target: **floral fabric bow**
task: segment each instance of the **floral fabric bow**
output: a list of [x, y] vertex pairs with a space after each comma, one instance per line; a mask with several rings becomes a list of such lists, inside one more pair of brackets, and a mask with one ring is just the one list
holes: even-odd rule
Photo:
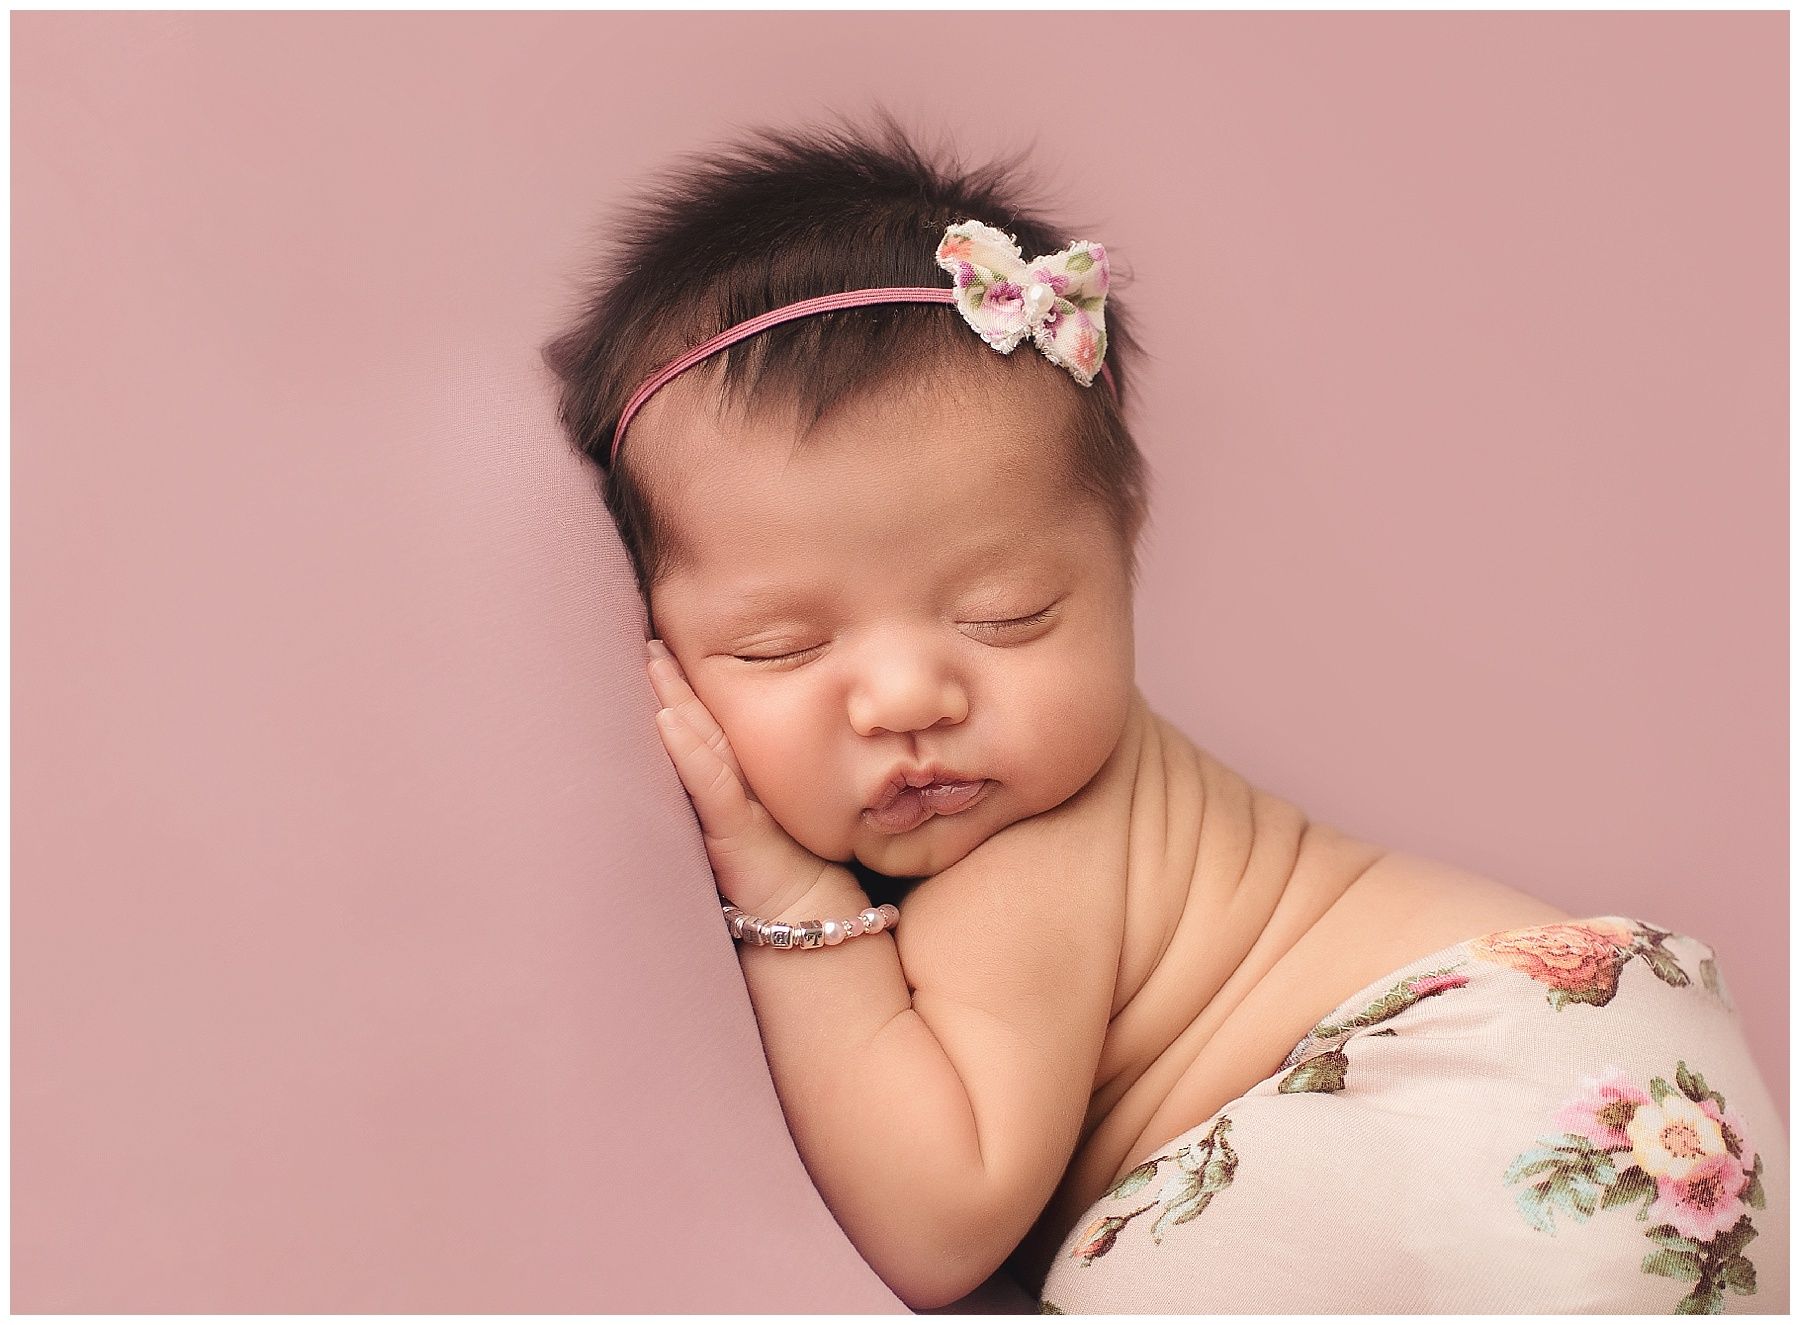
[[1057, 254], [1025, 260], [1017, 243], [1007, 234], [978, 221], [968, 220], [949, 226], [936, 251], [936, 263], [954, 276], [956, 305], [968, 324], [993, 348], [1008, 355], [1028, 333], [1044, 356], [1068, 370], [1082, 386], [1090, 386], [1105, 355], [1104, 299], [1109, 286], [1109, 263], [1101, 244], [1078, 240]]

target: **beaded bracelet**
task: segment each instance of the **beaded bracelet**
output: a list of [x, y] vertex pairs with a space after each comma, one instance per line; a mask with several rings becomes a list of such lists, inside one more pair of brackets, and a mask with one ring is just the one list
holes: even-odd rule
[[896, 925], [900, 914], [891, 902], [867, 909], [848, 919], [813, 920], [802, 922], [778, 922], [756, 917], [729, 903], [721, 903], [732, 939], [751, 945], [795, 949], [808, 949], [839, 944], [847, 938], [881, 932]]

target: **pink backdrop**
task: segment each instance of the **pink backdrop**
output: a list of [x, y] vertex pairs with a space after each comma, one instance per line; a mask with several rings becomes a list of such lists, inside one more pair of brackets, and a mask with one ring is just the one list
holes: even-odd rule
[[14, 14], [14, 421], [13, 1310], [18, 1311], [899, 1310], [837, 1232], [788, 1147], [685, 803], [655, 741], [636, 659], [642, 619], [597, 497], [554, 433], [535, 347], [563, 318], [590, 225], [647, 170], [738, 127], [885, 104], [979, 158], [1029, 141], [1073, 224], [1108, 243], [1155, 359], [1141, 366], [1138, 428], [1157, 482], [1138, 629], [1151, 703], [1244, 775], [1350, 832], [1487, 872], [1579, 913], [1629, 912], [1713, 942], [1780, 1104], [1787, 1103], [1786, 13], [1065, 13], [319, 14]]

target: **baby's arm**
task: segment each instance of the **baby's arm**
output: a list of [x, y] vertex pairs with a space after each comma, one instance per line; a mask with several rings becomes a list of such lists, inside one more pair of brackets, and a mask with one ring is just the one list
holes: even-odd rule
[[[1097, 874], [1082, 874], [1087, 851], [1057, 851], [1055, 823], [1041, 815], [1008, 828], [910, 894], [897, 930], [802, 954], [748, 946], [740, 954], [774, 1077], [796, 1144], [823, 1196], [860, 1252], [910, 1307], [946, 1305], [971, 1291], [1002, 1265], [1049, 1201], [1078, 1144], [1110, 1011], [1118, 961], [1118, 920], [1099, 919]], [[870, 903], [849, 871], [833, 871], [780, 918], [803, 919], [853, 914]]]
[[[1045, 1207], [1076, 1149], [1110, 1012], [1123, 922], [1121, 846], [1079, 828], [1067, 805], [1009, 827], [911, 893], [898, 929], [801, 952], [745, 945], [739, 954], [779, 1095], [798, 1149], [819, 1191], [860, 1253], [910, 1308], [921, 1309], [955, 1302], [997, 1270]], [[704, 823], [725, 806], [708, 798], [724, 786], [730, 752], [709, 716], [682, 684], [680, 708], [700, 730], [671, 740], [670, 749]], [[764, 912], [726, 891], [728, 898], [772, 919], [802, 920], [855, 915], [871, 902], [847, 869], [823, 865]]]

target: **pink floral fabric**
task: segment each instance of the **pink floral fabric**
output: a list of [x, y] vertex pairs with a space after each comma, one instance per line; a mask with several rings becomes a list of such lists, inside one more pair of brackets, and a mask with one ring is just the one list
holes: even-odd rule
[[1272, 1075], [1127, 1174], [1068, 1234], [1040, 1291], [1042, 1313], [1785, 1313], [1787, 1309], [1788, 1170], [1785, 1125], [1751, 1056], [1712, 949], [1698, 940], [1630, 917], [1606, 916], [1481, 935], [1420, 959], [1355, 993], [1313, 1028]]
[[1078, 240], [1056, 254], [1026, 259], [1017, 243], [1003, 231], [971, 219], [949, 226], [935, 253], [936, 264], [952, 275], [956, 305], [965, 320], [993, 349], [1009, 354], [1027, 335], [1047, 358], [1068, 370], [1082, 386], [1090, 386], [1104, 359], [1106, 344], [1104, 305], [1110, 283], [1109, 262], [1102, 244]]

